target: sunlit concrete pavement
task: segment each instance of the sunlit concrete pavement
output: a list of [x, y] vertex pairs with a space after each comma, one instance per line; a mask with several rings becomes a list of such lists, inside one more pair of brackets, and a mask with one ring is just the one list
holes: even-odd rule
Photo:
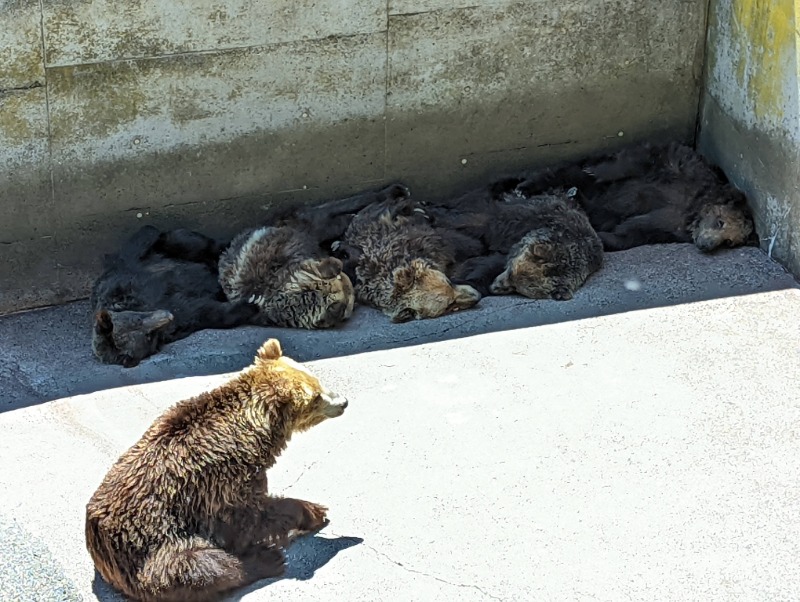
[[796, 600], [800, 591], [800, 404], [800, 293], [794, 280], [757, 249], [739, 249], [708, 257], [683, 244], [608, 254], [607, 266], [570, 302], [488, 298], [476, 310], [438, 320], [397, 325], [362, 307], [345, 329], [315, 333], [256, 328], [198, 333], [131, 370], [95, 364], [88, 349], [88, 308], [84, 303], [0, 319], [2, 353], [0, 419], [0, 600], [118, 600], [95, 576], [82, 539], [84, 505], [112, 463], [166, 406], [218, 384], [247, 363], [262, 340], [278, 335], [287, 354], [308, 361], [326, 385], [351, 399], [346, 414], [294, 439], [270, 475], [271, 490], [329, 505], [331, 523], [324, 531], [291, 547], [289, 575], [283, 580], [259, 583], [231, 599], [300, 601], [663, 600]]

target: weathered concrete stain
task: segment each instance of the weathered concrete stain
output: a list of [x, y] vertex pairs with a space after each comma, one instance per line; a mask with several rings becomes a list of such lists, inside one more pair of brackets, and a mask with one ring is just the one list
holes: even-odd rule
[[800, 71], [798, 57], [800, 49], [800, 33], [797, 26], [800, 13], [800, 0], [713, 0], [708, 36], [709, 51], [700, 134], [700, 147], [724, 168], [733, 181], [746, 192], [754, 210], [762, 247], [800, 277], [800, 181], [797, 174], [800, 161]]
[[[52, 190], [50, 180], [47, 131], [46, 93], [43, 87], [0, 93], [0, 210], [2, 214], [0, 221], [0, 244], [21, 240], [44, 234], [51, 234], [53, 229]], [[5, 286], [0, 279], [0, 288]]]
[[[385, 35], [369, 34], [222, 52], [184, 55], [49, 69], [52, 141], [56, 162], [82, 169], [86, 162], [114, 162], [126, 158], [139, 158], [143, 152], [169, 154], [189, 148], [199, 152], [213, 143], [232, 143], [258, 131], [279, 131], [288, 128], [324, 128], [345, 119], [381, 119], [385, 106]], [[142, 137], [147, 137], [147, 145], [141, 144]], [[138, 137], [140, 145], [131, 144]]]
[[314, 0], [228, 0], [224, 2], [174, 2], [167, 0], [131, 0], [121, 3], [114, 0], [93, 0], [89, 3], [70, 0], [43, 0], [49, 65], [56, 66], [129, 58], [139, 58], [272, 44], [342, 35], [349, 35], [378, 32], [385, 29], [385, 3], [372, 0], [328, 0], [321, 2]]
[[780, 120], [784, 118], [787, 110], [784, 89], [787, 74], [784, 68], [795, 54], [797, 31], [795, 24], [795, 12], [800, 4], [797, 0], [735, 0], [732, 4], [733, 34], [738, 51], [736, 66], [736, 77], [738, 84], [744, 88], [758, 119], [769, 118]]
[[[48, 85], [54, 102], [51, 106], [51, 136], [54, 141], [67, 138], [88, 140], [106, 138], [111, 134], [124, 128], [139, 118], [152, 114], [153, 109], [146, 104], [146, 91], [138, 85], [141, 81], [139, 65], [132, 63], [107, 63], [88, 66], [76, 66], [50, 69], [48, 73]], [[88, 91], [94, 100], [80, 97], [81, 91]]]
[[0, 90], [29, 86], [35, 82], [44, 82], [44, 71], [40, 22], [40, 13], [38, 0], [0, 0]]
[[33, 130], [32, 125], [25, 111], [28, 99], [25, 95], [9, 92], [0, 94], [0, 140], [7, 144], [15, 146], [22, 145], [32, 138]]

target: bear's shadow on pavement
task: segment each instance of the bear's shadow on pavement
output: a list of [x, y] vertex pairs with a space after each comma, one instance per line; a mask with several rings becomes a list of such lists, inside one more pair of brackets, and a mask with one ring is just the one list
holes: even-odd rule
[[[351, 536], [322, 537], [318, 534], [297, 539], [289, 548], [286, 553], [287, 563], [287, 570], [285, 575], [278, 579], [260, 581], [252, 585], [235, 591], [225, 598], [225, 602], [239, 602], [244, 596], [267, 587], [279, 581], [289, 580], [306, 581], [314, 577], [315, 573], [329, 562], [340, 552], [363, 543], [363, 538]], [[99, 602], [125, 602], [126, 598], [115, 591], [95, 572], [92, 588], [94, 594]]]

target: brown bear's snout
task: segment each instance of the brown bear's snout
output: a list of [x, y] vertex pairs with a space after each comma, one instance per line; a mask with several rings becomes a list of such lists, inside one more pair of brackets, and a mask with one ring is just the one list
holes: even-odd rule
[[323, 413], [328, 418], [334, 418], [342, 415], [349, 404], [349, 400], [344, 396], [333, 393], [322, 394], [322, 398], [324, 402]]

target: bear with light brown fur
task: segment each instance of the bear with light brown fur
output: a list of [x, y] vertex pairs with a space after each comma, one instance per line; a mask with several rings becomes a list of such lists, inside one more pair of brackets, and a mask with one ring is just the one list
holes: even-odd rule
[[452, 283], [447, 274], [455, 264], [458, 250], [451, 239], [437, 232], [429, 225], [427, 216], [411, 198], [398, 200], [392, 199], [369, 205], [354, 217], [342, 239], [336, 246], [336, 251], [345, 261], [345, 271], [354, 275], [356, 295], [359, 302], [381, 310], [395, 322], [406, 322], [411, 320], [433, 318], [473, 307], [482, 297], [472, 286]]
[[277, 340], [270, 339], [259, 348], [253, 364], [234, 379], [216, 389], [178, 403], [159, 417], [137, 442], [112, 467], [86, 507], [86, 545], [97, 570], [105, 581], [132, 599], [147, 602], [196, 602], [217, 600], [231, 590], [266, 578], [279, 577], [285, 570], [284, 547], [295, 537], [325, 526], [327, 508], [310, 502], [268, 495], [266, 475], [294, 433], [305, 431], [329, 418], [342, 416], [348, 401], [326, 389], [305, 367], [284, 356]]

